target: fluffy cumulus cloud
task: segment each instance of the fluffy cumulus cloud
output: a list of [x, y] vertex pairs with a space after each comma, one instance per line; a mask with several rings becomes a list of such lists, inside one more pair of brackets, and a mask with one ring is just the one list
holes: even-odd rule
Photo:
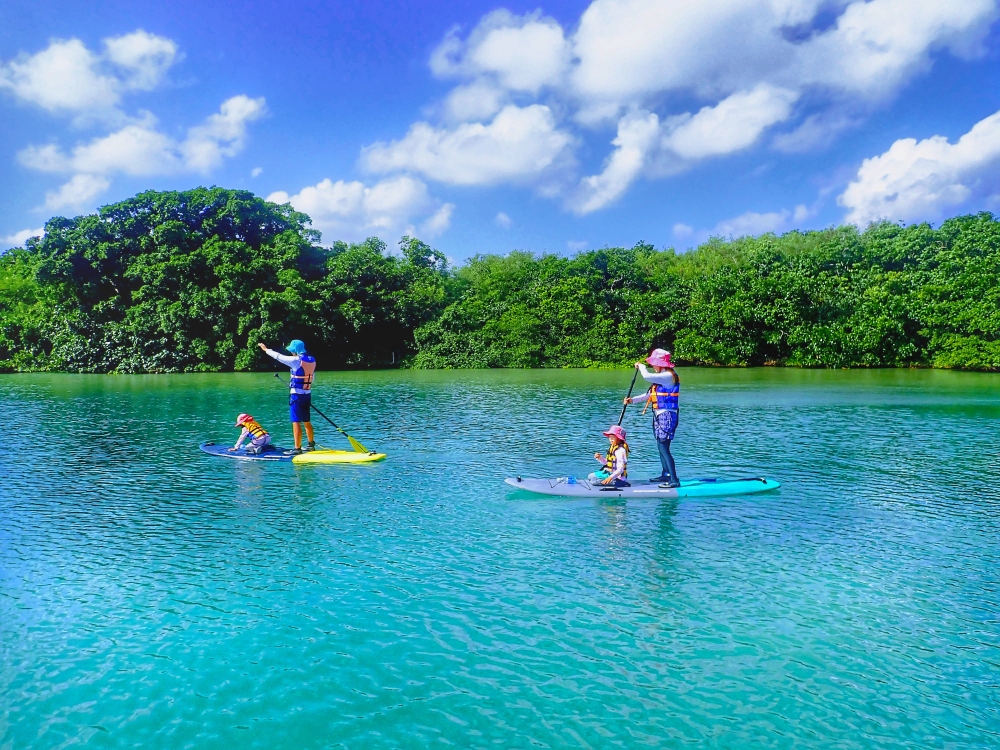
[[794, 67], [784, 75], [806, 84], [815, 83], [862, 95], [884, 95], [893, 91], [911, 74], [929, 64], [929, 53], [936, 48], [946, 48], [962, 56], [975, 53], [991, 22], [996, 18], [997, 10], [994, 0], [872, 0], [850, 3], [830, 31], [815, 36], [797, 50]]
[[455, 208], [455, 205], [451, 203], [445, 203], [420, 225], [419, 235], [430, 238], [438, 236], [450, 227], [451, 218]]
[[139, 30], [130, 34], [104, 40], [105, 58], [121, 72], [121, 84], [125, 89], [146, 90], [153, 90], [161, 83], [170, 67], [178, 60], [178, 47], [174, 41]]
[[697, 4], [678, 0], [596, 0], [585, 10], [572, 43], [578, 63], [571, 72], [572, 87], [583, 102], [584, 116], [612, 115], [623, 105], [641, 103], [649, 97], [668, 91], [694, 91], [702, 97], [717, 99], [739, 90], [750, 88], [791, 62], [793, 46], [783, 40], [780, 29], [809, 21], [817, 12], [823, 1], [771, 0], [705, 0]]
[[789, 228], [790, 219], [796, 222], [804, 221], [811, 213], [805, 205], [799, 205], [792, 211], [785, 209], [774, 212], [761, 213], [750, 211], [735, 217], [721, 221], [711, 230], [706, 234], [710, 236], [737, 237], [773, 232], [779, 232]]
[[57, 189], [46, 193], [44, 208], [51, 211], [60, 211], [68, 208], [75, 209], [88, 205], [110, 186], [110, 181], [103, 176], [90, 174], [77, 174]]
[[30, 237], [41, 237], [44, 233], [44, 227], [35, 229], [27, 229], [15, 232], [0, 239], [0, 250], [5, 250], [14, 247], [22, 246]]
[[0, 61], [0, 90], [6, 90], [20, 100], [55, 113], [64, 112], [79, 116], [122, 117], [118, 108], [125, 93], [137, 90], [152, 90], [163, 82], [167, 73], [180, 57], [176, 42], [139, 30], [127, 35], [105, 39], [102, 52], [92, 52], [79, 39], [53, 40], [46, 49], [32, 55], [24, 55], [4, 63]]
[[539, 12], [520, 17], [502, 9], [486, 15], [465, 41], [459, 38], [458, 29], [452, 29], [431, 57], [431, 68], [440, 77], [475, 77], [489, 76], [506, 89], [536, 93], [544, 87], [559, 83], [568, 66], [570, 50], [562, 28], [555, 20], [543, 17]]
[[313, 186], [307, 186], [294, 196], [282, 191], [270, 194], [267, 200], [281, 204], [290, 202], [294, 208], [307, 214], [312, 218], [315, 227], [320, 230], [331, 240], [358, 240], [374, 235], [388, 237], [394, 233], [408, 230], [413, 232], [413, 222], [422, 219], [421, 231], [425, 237], [435, 236], [448, 228], [454, 208], [453, 204], [438, 205], [430, 196], [426, 185], [418, 179], [408, 176], [398, 176], [367, 186], [363, 182], [325, 179]]
[[1000, 186], [1000, 111], [979, 122], [953, 145], [944, 136], [936, 136], [919, 141], [912, 138], [898, 140], [883, 154], [864, 160], [855, 178], [838, 198], [838, 202], [848, 209], [847, 221], [862, 226], [879, 219], [910, 221], [934, 219], [974, 198], [988, 198], [996, 195]]
[[659, 119], [655, 113], [637, 112], [625, 118], [619, 123], [617, 136], [613, 143], [615, 150], [608, 159], [603, 170], [600, 174], [583, 178], [577, 191], [570, 201], [571, 208], [578, 214], [587, 214], [604, 206], [619, 197], [643, 168], [649, 153], [659, 134]]
[[490, 123], [463, 123], [453, 127], [436, 128], [425, 121], [414, 124], [404, 138], [390, 143], [376, 143], [362, 151], [362, 165], [374, 173], [404, 171], [418, 173], [436, 181], [458, 185], [482, 185], [525, 180], [538, 177], [553, 165], [572, 140], [571, 136], [556, 127], [552, 111], [547, 106], [536, 104], [523, 108], [513, 105], [505, 106]]
[[735, 238], [788, 231], [797, 225], [815, 215], [816, 208], [810, 208], [804, 205], [798, 205], [793, 209], [784, 209], [766, 212], [748, 211], [740, 215], [722, 220], [710, 229], [697, 229], [690, 225], [682, 223], [675, 224], [672, 229], [674, 237], [683, 246], [692, 246], [705, 241], [712, 237]]
[[791, 131], [777, 134], [770, 143], [774, 150], [780, 153], [791, 154], [805, 153], [828, 147], [843, 131], [861, 125], [861, 119], [849, 112], [826, 112], [809, 115]]
[[152, 176], [191, 173], [207, 174], [226, 158], [235, 155], [244, 147], [248, 124], [266, 114], [265, 101], [240, 95], [224, 101], [219, 112], [208, 117], [204, 123], [189, 129], [185, 138], [178, 140], [162, 132], [153, 116], [148, 114], [141, 120], [125, 126], [109, 134], [78, 145], [68, 152], [53, 144], [26, 147], [17, 156], [24, 166], [41, 171], [74, 175], [63, 186], [47, 195], [45, 207], [53, 210], [86, 206], [110, 185], [108, 177], [117, 174], [136, 176]]
[[[794, 89], [817, 85], [847, 93], [874, 95], [890, 93], [910, 74], [927, 64], [931, 50], [944, 47], [962, 55], [972, 53], [996, 16], [994, 0], [834, 0], [708, 0], [695, 4], [679, 0], [595, 0], [585, 11], [572, 41], [578, 62], [570, 74], [574, 89], [596, 112], [613, 113], [617, 107], [637, 103], [662, 92], [692, 90], [702, 96], [719, 98], [766, 82]], [[819, 21], [822, 12], [838, 11], [834, 24], [822, 29]]]
[[491, 118], [502, 109], [507, 100], [507, 92], [488, 81], [480, 79], [469, 84], [455, 87], [449, 94], [444, 103], [444, 111], [448, 121], [455, 122], [483, 121]]
[[223, 102], [218, 113], [209, 116], [203, 124], [190, 129], [185, 140], [179, 146], [186, 169], [206, 174], [220, 165], [224, 158], [233, 156], [243, 149], [247, 130], [247, 124], [266, 115], [266, 106], [264, 98], [251, 98], [244, 95], [237, 95]]
[[767, 128], [788, 118], [797, 96], [796, 92], [761, 83], [750, 91], [734, 93], [715, 105], [705, 107], [693, 115], [680, 115], [669, 121], [663, 141], [664, 148], [686, 160], [696, 160], [743, 150], [756, 142]]
[[192, 173], [206, 175], [244, 148], [249, 124], [267, 113], [264, 99], [238, 95], [224, 101], [219, 110], [178, 138], [161, 129], [154, 115], [148, 112], [128, 116], [121, 107], [127, 92], [155, 90], [165, 82], [170, 70], [182, 57], [177, 44], [172, 40], [139, 29], [126, 35], [106, 38], [97, 52], [87, 48], [79, 39], [52, 40], [44, 50], [0, 63], [0, 92], [5, 91], [21, 101], [70, 118], [77, 124], [100, 125], [111, 131], [66, 150], [55, 143], [25, 146], [16, 156], [22, 165], [34, 170], [70, 176], [64, 184], [46, 193], [43, 209], [54, 211], [86, 208], [111, 185], [111, 179], [118, 174], [143, 177]]
[[705, 107], [695, 114], [684, 114], [670, 118], [661, 126], [658, 115], [640, 110], [626, 115], [618, 122], [618, 135], [612, 143], [615, 149], [609, 157], [601, 174], [583, 178], [568, 204], [577, 214], [585, 214], [602, 208], [621, 196], [637, 176], [653, 161], [658, 165], [653, 171], [660, 174], [679, 171], [697, 160], [736, 152], [754, 144], [768, 127], [787, 118], [797, 96], [795, 92], [761, 83], [751, 91], [735, 93], [714, 106]]
[[[417, 122], [401, 140], [374, 144], [363, 152], [362, 163], [377, 173], [410, 172], [450, 184], [544, 183], [543, 194], [563, 195], [568, 208], [583, 215], [616, 201], [636, 179], [678, 173], [705, 159], [724, 157], [766, 142], [782, 153], [800, 153], [829, 145], [841, 131], [860, 124], [874, 103], [892, 96], [914, 75], [926, 69], [938, 49], [962, 56], [976, 55], [998, 10], [995, 0], [708, 0], [694, 4], [681, 0], [592, 0], [572, 33], [539, 12], [519, 16], [502, 9], [488, 14], [466, 35], [453, 28], [431, 56], [433, 74], [458, 81], [440, 107], [446, 125]], [[573, 148], [614, 122], [618, 128], [601, 172], [572, 181], [566, 169], [555, 183], [542, 175], [559, 158], [572, 163]], [[693, 99], [702, 105], [685, 112], [672, 103]]]

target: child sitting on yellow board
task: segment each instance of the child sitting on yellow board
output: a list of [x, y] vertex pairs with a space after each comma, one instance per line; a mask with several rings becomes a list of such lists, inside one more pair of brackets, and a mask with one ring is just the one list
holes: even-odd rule
[[602, 463], [602, 468], [589, 476], [590, 481], [599, 481], [603, 485], [609, 485], [619, 487], [626, 487], [631, 485], [627, 480], [627, 466], [629, 449], [626, 439], [626, 431], [619, 425], [613, 425], [602, 434], [609, 438], [610, 447], [605, 457], [598, 453], [594, 454], [595, 459]]
[[241, 434], [235, 446], [229, 449], [229, 451], [235, 451], [239, 450], [246, 439], [250, 436], [250, 442], [246, 448], [246, 452], [252, 454], [260, 454], [270, 442], [270, 435], [250, 414], [242, 413], [238, 415], [235, 426], [242, 428]]

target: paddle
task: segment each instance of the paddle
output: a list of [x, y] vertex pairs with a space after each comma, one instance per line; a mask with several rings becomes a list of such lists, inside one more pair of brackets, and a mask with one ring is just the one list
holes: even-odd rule
[[[635, 368], [635, 370], [630, 386], [628, 393], [626, 398], [631, 398], [631, 396], [638, 373], [638, 368]], [[617, 424], [620, 426], [623, 420], [628, 403], [624, 403], [623, 406], [620, 417]]]
[[[317, 412], [322, 417], [333, 427], [347, 438], [356, 453], [372, 453], [359, 442], [337, 425], [322, 412], [312, 403], [311, 408]], [[287, 385], [278, 373], [273, 373], [274, 377], [284, 384]]]

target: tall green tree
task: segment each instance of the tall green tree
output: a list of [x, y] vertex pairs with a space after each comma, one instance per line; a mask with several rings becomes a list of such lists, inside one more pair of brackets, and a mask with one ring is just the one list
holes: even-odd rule
[[684, 254], [640, 243], [630, 248], [606, 248], [569, 257], [513, 252], [506, 255], [479, 255], [453, 270], [442, 254], [417, 238], [405, 236], [393, 251], [377, 238], [322, 247], [307, 215], [265, 201], [245, 191], [201, 188], [183, 192], [146, 192], [86, 216], [49, 220], [44, 236], [0, 257], [0, 369], [93, 372], [151, 372], [250, 369], [269, 366], [254, 344], [304, 339], [326, 368], [406, 366], [430, 368], [612, 366], [627, 364], [656, 345], [672, 349], [680, 362], [729, 366], [780, 365], [815, 367], [927, 366], [1000, 370], [1000, 221], [989, 213], [956, 217], [939, 226], [880, 223], [861, 231], [851, 227], [724, 240], [717, 237]]

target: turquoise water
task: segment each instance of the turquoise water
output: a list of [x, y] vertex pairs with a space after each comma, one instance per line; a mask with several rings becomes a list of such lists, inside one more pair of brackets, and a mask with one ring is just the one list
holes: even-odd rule
[[[775, 494], [708, 500], [579, 501], [509, 494], [502, 477], [586, 474], [631, 376], [624, 372], [321, 373], [316, 402], [367, 445], [390, 453], [385, 463], [353, 467], [265, 465], [219, 460], [199, 454], [199, 440], [235, 440], [234, 415], [249, 410], [287, 444], [284, 393], [268, 375], [180, 376], [1, 376], [0, 406], [6, 448], [0, 464], [0, 748], [123, 747], [194, 748], [644, 747], [977, 748], [1000, 746], [1000, 376], [943, 372], [687, 371], [675, 451], [682, 477], [768, 475], [784, 483]], [[648, 425], [635, 411], [625, 418], [633, 447], [632, 476], [658, 468]], [[333, 430], [320, 428], [320, 443], [344, 448]]]

